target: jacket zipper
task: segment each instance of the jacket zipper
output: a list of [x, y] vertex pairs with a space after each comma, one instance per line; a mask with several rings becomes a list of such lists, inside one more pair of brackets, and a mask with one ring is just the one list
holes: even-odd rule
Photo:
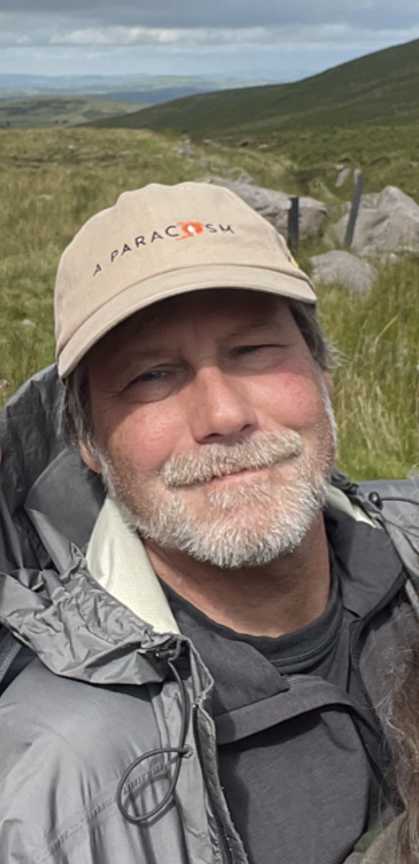
[[[200, 736], [197, 721], [197, 713], [198, 707], [196, 703], [192, 702], [191, 710], [192, 720], [192, 726], [196, 743], [198, 756], [201, 765], [203, 781], [211, 806], [214, 817], [218, 830], [220, 845], [224, 859], [230, 864], [234, 864], [234, 860], [233, 855], [224, 834], [222, 823], [213, 800], [205, 775]], [[185, 642], [177, 637], [170, 636], [159, 645], [146, 649], [158, 660], [176, 660], [180, 655]]]
[[234, 858], [225, 836], [222, 823], [217, 811], [217, 808], [214, 803], [213, 797], [208, 786], [204, 769], [204, 765], [200, 735], [197, 720], [198, 705], [194, 702], [192, 706], [192, 718], [194, 734], [196, 742], [198, 755], [202, 770], [203, 781], [206, 789], [218, 830], [218, 835], [220, 840], [220, 844], [224, 858], [231, 864], [234, 862]]

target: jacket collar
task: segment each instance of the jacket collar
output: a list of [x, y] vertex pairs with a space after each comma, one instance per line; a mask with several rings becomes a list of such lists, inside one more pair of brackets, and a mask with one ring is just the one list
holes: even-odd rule
[[159, 632], [180, 633], [176, 622], [159, 581], [154, 572], [142, 542], [133, 530], [129, 528], [114, 501], [107, 496], [96, 522], [87, 549], [86, 558], [89, 572], [105, 589], [124, 605], [130, 609], [140, 618]]
[[[3, 575], [1, 587], [0, 621], [35, 652], [46, 666], [57, 674], [88, 681], [95, 684], [122, 684], [156, 682], [164, 679], [165, 671], [155, 656], [156, 650], [177, 640], [178, 629], [163, 591], [137, 535], [125, 525], [115, 504], [106, 500], [96, 521], [87, 552], [87, 562], [72, 544], [61, 544], [56, 541], [51, 523], [46, 527], [35, 510], [27, 511], [41, 535], [48, 534], [51, 553], [66, 564], [58, 567], [58, 572], [19, 569], [13, 576]], [[342, 551], [343, 556], [351, 551], [351, 534], [356, 524], [349, 516], [346, 495], [333, 491], [333, 505], [340, 513], [339, 521], [349, 522], [352, 528], [345, 541], [347, 545]], [[382, 599], [385, 587], [378, 578], [375, 566], [362, 592], [372, 607]], [[357, 605], [359, 595], [359, 578], [347, 585], [347, 601]], [[370, 535], [382, 535], [385, 540], [385, 531], [364, 525]], [[384, 582], [394, 578], [394, 568]], [[362, 565], [362, 548], [357, 559]], [[351, 516], [355, 516], [355, 509], [350, 505]], [[132, 596], [134, 587], [136, 597], [133, 605]]]
[[[165, 594], [152, 567], [143, 544], [138, 536], [125, 522], [116, 504], [107, 496], [96, 521], [87, 549], [87, 564], [90, 573], [110, 594], [130, 609], [143, 621], [150, 625], [156, 631], [162, 633], [180, 633]], [[345, 494], [333, 486], [328, 487], [327, 507], [347, 518], [344, 521], [352, 525], [356, 522], [361, 522], [368, 526], [373, 526], [372, 522], [363, 509], [350, 502]]]

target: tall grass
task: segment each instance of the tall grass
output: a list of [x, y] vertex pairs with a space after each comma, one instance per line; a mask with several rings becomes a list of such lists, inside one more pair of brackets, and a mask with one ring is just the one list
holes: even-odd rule
[[405, 476], [419, 464], [419, 302], [419, 261], [407, 260], [396, 265], [392, 264], [382, 268], [375, 285], [367, 296], [355, 298], [339, 287], [320, 289], [321, 318], [325, 331], [329, 333], [341, 356], [341, 362], [334, 375], [334, 402], [338, 421], [340, 464], [355, 478], [382, 476], [392, 477]]
[[[166, 138], [135, 130], [56, 129], [0, 132], [0, 186], [1, 190], [0, 227], [3, 251], [0, 260], [0, 402], [4, 401], [30, 374], [53, 360], [53, 329], [52, 296], [55, 270], [60, 253], [82, 222], [99, 209], [110, 205], [122, 191], [152, 182], [172, 183], [213, 174], [232, 177], [247, 171], [260, 183], [290, 190], [289, 183], [300, 164], [285, 154], [282, 159], [263, 150], [212, 145], [194, 146], [192, 156], [185, 157], [177, 138]], [[345, 359], [335, 374], [335, 402], [340, 434], [340, 466], [354, 477], [406, 476], [418, 463], [417, 431], [419, 427], [418, 384], [419, 303], [419, 262], [409, 260], [381, 269], [376, 286], [367, 297], [353, 297], [338, 287], [320, 289], [320, 310], [325, 329]]]

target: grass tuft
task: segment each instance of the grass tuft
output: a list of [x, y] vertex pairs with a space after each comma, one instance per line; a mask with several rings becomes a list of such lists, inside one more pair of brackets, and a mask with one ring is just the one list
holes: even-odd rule
[[320, 291], [321, 318], [325, 329], [330, 334], [343, 359], [334, 376], [334, 399], [340, 435], [340, 464], [355, 478], [382, 476], [392, 477], [405, 476], [418, 465], [419, 399], [419, 306], [418, 302], [419, 278], [419, 260], [411, 259], [381, 268], [375, 285], [367, 296], [354, 297], [338, 287], [323, 287]]

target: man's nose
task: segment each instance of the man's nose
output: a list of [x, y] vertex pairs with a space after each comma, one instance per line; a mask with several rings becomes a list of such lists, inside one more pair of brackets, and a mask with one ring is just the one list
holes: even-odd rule
[[196, 441], [203, 442], [220, 440], [224, 438], [236, 438], [248, 433], [257, 426], [256, 412], [244, 380], [227, 374], [215, 366], [201, 368], [190, 385], [189, 400], [189, 414], [192, 433]]

